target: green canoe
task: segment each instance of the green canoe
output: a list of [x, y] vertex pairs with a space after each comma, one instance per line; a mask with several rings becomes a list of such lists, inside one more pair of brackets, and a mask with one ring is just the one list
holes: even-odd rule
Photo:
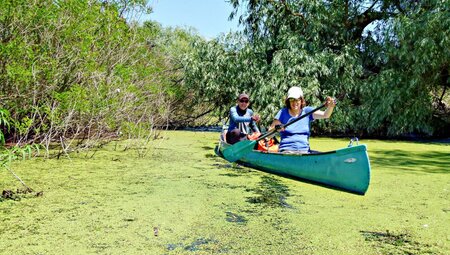
[[[349, 147], [327, 152], [315, 154], [295, 154], [269, 153], [256, 150], [252, 150], [237, 161], [239, 164], [260, 170], [282, 175], [296, 177], [314, 183], [319, 184], [362, 195], [364, 195], [368, 188], [370, 179], [370, 165], [366, 145], [356, 145]], [[232, 146], [222, 141], [221, 140], [215, 150], [216, 154], [224, 159], [222, 151], [230, 146]]]

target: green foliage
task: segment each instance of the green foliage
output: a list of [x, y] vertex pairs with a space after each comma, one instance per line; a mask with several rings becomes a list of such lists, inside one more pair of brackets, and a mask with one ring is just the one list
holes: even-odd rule
[[244, 28], [242, 35], [227, 35], [208, 42], [198, 42], [194, 45], [196, 52], [190, 55], [186, 63], [186, 85], [202, 100], [212, 103], [219, 109], [214, 113], [223, 118], [239, 93], [244, 91], [251, 94], [254, 109], [264, 116], [265, 124], [270, 123], [274, 115], [282, 105], [287, 89], [295, 84], [303, 88], [307, 101], [312, 105], [319, 105], [327, 95], [338, 97], [340, 102], [331, 120], [314, 124], [318, 132], [391, 136], [411, 133], [443, 135], [449, 124], [450, 103], [448, 99], [449, 69], [448, 63], [449, 49], [449, 30], [448, 1], [427, 1], [423, 3], [415, 3], [408, 1], [349, 1], [345, 2], [327, 1], [313, 1], [231, 0], [234, 9], [231, 18], [240, 13], [239, 19]]
[[10, 114], [8, 110], [0, 108], [0, 150], [5, 143], [5, 139], [4, 130], [7, 131], [9, 131], [10, 125]]
[[428, 134], [437, 133], [443, 134], [445, 127], [444, 119], [448, 112], [449, 101], [443, 98], [449, 85], [448, 71], [449, 71], [448, 61], [450, 41], [449, 33], [450, 17], [444, 12], [450, 8], [448, 1], [428, 1], [427, 4], [419, 4], [411, 9], [409, 13], [396, 17], [392, 21], [392, 26], [384, 33], [383, 52], [372, 51], [380, 58], [385, 59], [380, 72], [368, 82], [371, 96], [367, 98], [371, 106], [371, 110], [376, 117], [368, 122], [370, 127], [375, 128], [380, 123], [376, 120], [382, 119], [391, 124], [387, 127], [388, 133], [407, 133], [419, 130]]
[[76, 0], [52, 1], [37, 1], [31, 2], [19, 0], [17, 1], [1, 1], [0, 6], [0, 26], [2, 43], [0, 47], [0, 89], [1, 107], [7, 109], [11, 114], [9, 121], [10, 129], [4, 128], [1, 136], [11, 138], [11, 142], [24, 143], [32, 141], [45, 143], [47, 150], [51, 142], [79, 138], [83, 141], [119, 134], [122, 123], [132, 123], [136, 126], [157, 127], [167, 125], [170, 113], [182, 108], [179, 102], [185, 99], [186, 90], [179, 85], [182, 76], [181, 61], [183, 54], [191, 49], [191, 39], [197, 37], [188, 31], [165, 29], [155, 22], [146, 22], [140, 25], [132, 21], [133, 15], [151, 11], [147, 0], [98, 1]]
[[41, 142], [48, 148], [51, 143], [78, 138], [81, 142], [124, 134], [121, 129], [130, 123], [137, 127], [183, 126], [216, 122], [225, 117], [240, 92], [248, 92], [252, 98], [252, 108], [263, 116], [263, 125], [267, 125], [283, 104], [285, 93], [290, 86], [299, 85], [304, 89], [307, 101], [312, 105], [319, 105], [327, 95], [338, 97], [339, 102], [332, 119], [314, 124], [315, 133], [390, 135], [414, 133], [444, 135], [450, 122], [449, 116], [448, 73], [449, 18], [445, 11], [449, 9], [447, 1], [429, 1], [415, 4], [409, 1], [311, 1], [235, 0], [229, 1], [235, 8], [231, 16], [239, 18], [245, 29], [242, 33], [223, 35], [209, 42], [197, 35], [195, 31], [176, 28], [163, 28], [159, 23], [148, 21], [140, 24], [132, 20], [135, 15], [152, 12], [147, 0], [89, 1], [85, 0], [41, 1], [8, 0], [0, 2], [0, 90], [1, 108], [9, 111], [8, 124], [1, 123], [0, 142], [6, 140], [21, 144]]

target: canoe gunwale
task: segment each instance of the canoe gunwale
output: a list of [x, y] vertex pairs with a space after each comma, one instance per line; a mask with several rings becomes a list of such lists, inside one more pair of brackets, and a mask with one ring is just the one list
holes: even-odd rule
[[[264, 151], [253, 149], [252, 148], [252, 153], [257, 153], [274, 155], [289, 156], [297, 156], [295, 157], [304, 156], [318, 156], [323, 155], [336, 153], [337, 151], [335, 150], [323, 152], [311, 153], [288, 153], [278, 152]], [[219, 149], [225, 145], [225, 147], [231, 146], [233, 145], [229, 144], [222, 140], [220, 140], [219, 143]]]

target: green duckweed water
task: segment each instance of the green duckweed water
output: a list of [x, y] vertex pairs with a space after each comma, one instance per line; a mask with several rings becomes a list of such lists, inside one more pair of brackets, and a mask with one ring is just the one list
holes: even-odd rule
[[[36, 193], [15, 193], [13, 198], [0, 198], [0, 254], [450, 254], [450, 145], [390, 141], [362, 140], [368, 147], [372, 170], [370, 187], [364, 197], [262, 172], [229, 163], [215, 156], [213, 152], [218, 133], [173, 131], [164, 133], [164, 138], [153, 142], [147, 158], [138, 158], [135, 150], [123, 151], [124, 144], [114, 142], [95, 153], [75, 153], [59, 160], [38, 158], [12, 164], [13, 169]], [[347, 146], [348, 141], [343, 139], [312, 138], [311, 142], [313, 149], [324, 151]], [[14, 191], [23, 187], [9, 172], [3, 169], [0, 173], [0, 189]], [[42, 191], [42, 196], [36, 196], [37, 191]]]

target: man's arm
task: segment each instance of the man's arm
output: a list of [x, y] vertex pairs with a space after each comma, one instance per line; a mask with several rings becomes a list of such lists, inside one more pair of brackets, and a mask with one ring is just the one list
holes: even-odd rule
[[237, 112], [236, 107], [232, 107], [230, 110], [230, 117], [234, 122], [238, 123], [247, 122], [251, 122], [252, 118], [251, 117], [243, 116], [239, 116]]

